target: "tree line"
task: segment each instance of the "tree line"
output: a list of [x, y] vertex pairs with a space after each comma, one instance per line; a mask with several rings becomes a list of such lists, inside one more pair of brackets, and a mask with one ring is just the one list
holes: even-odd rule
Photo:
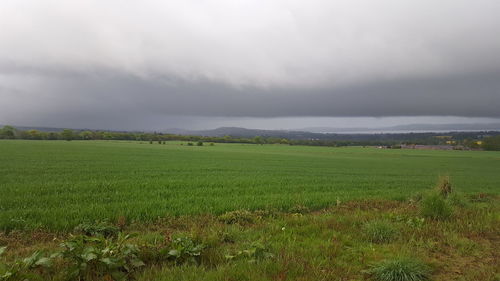
[[[393, 140], [389, 139], [383, 140], [361, 140], [293, 139], [271, 137], [257, 136], [250, 138], [229, 136], [219, 137], [167, 134], [154, 132], [150, 133], [144, 132], [126, 132], [108, 131], [78, 130], [66, 129], [59, 131], [47, 132], [34, 129], [28, 130], [19, 130], [12, 126], [4, 126], [0, 131], [0, 139], [50, 140], [124, 140], [158, 142], [175, 141], [223, 143], [271, 144], [303, 145], [314, 146], [384, 146], [390, 148], [397, 148], [402, 144], [414, 144], [435, 145], [446, 144], [445, 140], [441, 140], [437, 138], [429, 136], [416, 139], [409, 133], [409, 140]], [[500, 150], [500, 135], [483, 138], [481, 145], [474, 139], [462, 139], [455, 144], [469, 148], [481, 148], [487, 150]]]

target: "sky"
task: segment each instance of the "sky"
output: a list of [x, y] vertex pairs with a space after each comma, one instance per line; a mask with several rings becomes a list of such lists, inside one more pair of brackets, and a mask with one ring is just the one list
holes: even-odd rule
[[320, 126], [343, 127], [374, 127], [416, 123], [500, 123], [500, 1], [496, 0], [377, 0], [288, 0], [219, 0], [140, 0], [72, 0], [1, 0], [0, 5], [0, 124], [98, 129], [159, 130], [171, 128], [206, 129], [222, 126], [236, 126], [267, 129], [289, 129]]

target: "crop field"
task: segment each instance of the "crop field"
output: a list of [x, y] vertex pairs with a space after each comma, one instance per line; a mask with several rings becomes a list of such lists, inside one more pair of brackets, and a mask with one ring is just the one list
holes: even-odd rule
[[437, 151], [382, 149], [354, 147], [345, 148], [268, 145], [223, 144], [192, 146], [179, 142], [158, 143], [113, 141], [0, 141], [0, 281], [38, 280], [69, 281], [191, 280], [234, 281], [301, 280], [306, 281], [329, 280], [416, 281], [433, 280], [500, 281], [500, 177], [500, 153], [476, 151]]
[[449, 175], [455, 190], [466, 193], [500, 193], [500, 153], [477, 151], [446, 151], [396, 150], [354, 147], [342, 148], [270, 145], [221, 144], [198, 146], [188, 146], [179, 142], [168, 142], [164, 144], [142, 142], [85, 141], [5, 141], [0, 141], [0, 229], [36, 229], [69, 230], [81, 222], [103, 219], [115, 220], [120, 217], [138, 221], [151, 221], [168, 215], [217, 214], [232, 210], [246, 209], [251, 210], [275, 208], [283, 211], [299, 204], [315, 210], [348, 200], [370, 198], [403, 200], [433, 186], [439, 175]]

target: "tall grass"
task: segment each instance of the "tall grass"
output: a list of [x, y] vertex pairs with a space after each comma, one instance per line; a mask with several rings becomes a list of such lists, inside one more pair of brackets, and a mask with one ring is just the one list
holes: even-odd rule
[[440, 194], [432, 193], [423, 198], [421, 202], [421, 209], [420, 211], [422, 216], [432, 219], [437, 220], [445, 220], [451, 217], [453, 213], [453, 208], [447, 199], [446, 201]]
[[375, 265], [369, 272], [374, 276], [375, 280], [382, 281], [422, 281], [429, 280], [431, 270], [427, 265], [416, 259], [412, 258], [402, 257], [384, 261], [380, 263]]

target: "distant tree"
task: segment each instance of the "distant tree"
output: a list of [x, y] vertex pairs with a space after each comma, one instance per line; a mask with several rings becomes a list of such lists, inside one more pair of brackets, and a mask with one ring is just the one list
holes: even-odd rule
[[49, 132], [47, 135], [47, 139], [51, 140], [55, 140], [59, 139], [59, 135], [57, 133], [53, 132]]
[[280, 140], [280, 143], [283, 144], [289, 144], [289, 141], [288, 140], [283, 138], [283, 139]]
[[14, 127], [10, 126], [6, 125], [8, 126], [4, 126], [0, 131], [0, 138], [11, 139], [15, 138], [15, 134], [16, 130]]
[[74, 135], [73, 130], [69, 129], [64, 129], [61, 133], [61, 135], [64, 140], [71, 141], [73, 139]]
[[81, 139], [85, 140], [89, 140], [93, 139], [93, 133], [90, 131], [84, 131], [79, 134], [81, 138]]
[[28, 133], [30, 139], [37, 140], [43, 139], [42, 138], [42, 137], [39, 131], [37, 130], [30, 130], [26, 133]]
[[253, 142], [256, 144], [262, 144], [263, 142], [262, 137], [258, 136], [257, 136], [253, 138]]
[[491, 137], [485, 138], [482, 142], [482, 148], [486, 150], [496, 151], [500, 151], [500, 135], [498, 136]]

